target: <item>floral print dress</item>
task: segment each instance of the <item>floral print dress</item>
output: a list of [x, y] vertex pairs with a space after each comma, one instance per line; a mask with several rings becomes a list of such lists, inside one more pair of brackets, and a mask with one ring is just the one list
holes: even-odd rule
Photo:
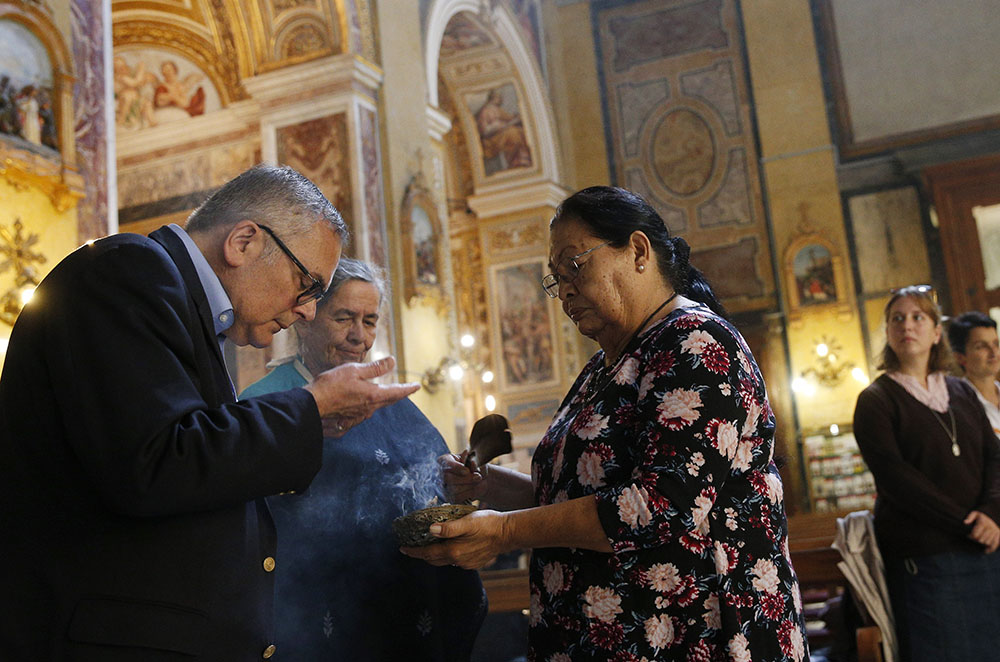
[[676, 309], [633, 342], [612, 366], [605, 366], [603, 351], [589, 361], [562, 404], [534, 455], [531, 476], [539, 506], [591, 495], [596, 499], [601, 524], [615, 552], [610, 554], [571, 548], [534, 549], [531, 562], [530, 660], [552, 662], [576, 660], [799, 661], [808, 659], [798, 584], [789, 559], [782, 487], [773, 457], [774, 420], [761, 375], [743, 338], [730, 324], [701, 305]]

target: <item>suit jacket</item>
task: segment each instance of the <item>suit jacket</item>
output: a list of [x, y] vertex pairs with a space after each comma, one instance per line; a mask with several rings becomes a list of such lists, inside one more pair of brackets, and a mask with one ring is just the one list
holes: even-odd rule
[[215, 333], [206, 296], [181, 240], [163, 227], [149, 237], [119, 234], [78, 249], [54, 268], [37, 289], [12, 331], [0, 385], [0, 586], [4, 606], [0, 618], [0, 658], [24, 660], [259, 660], [271, 642], [274, 575], [275, 528], [263, 496], [307, 487], [321, 465], [322, 433], [318, 409], [309, 392], [299, 389], [236, 402]]

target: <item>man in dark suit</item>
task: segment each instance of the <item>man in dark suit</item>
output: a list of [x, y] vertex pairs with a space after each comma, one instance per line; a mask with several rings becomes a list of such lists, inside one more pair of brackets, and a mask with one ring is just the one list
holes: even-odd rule
[[223, 336], [240, 345], [268, 346], [277, 331], [315, 315], [316, 302], [331, 280], [347, 231], [339, 214], [312, 183], [289, 168], [258, 166], [229, 182], [192, 214], [186, 230], [168, 225], [149, 236], [116, 235], [77, 249], [44, 279], [12, 331], [0, 384], [0, 591], [0, 658], [16, 660], [258, 660], [272, 657], [273, 573], [281, 571], [273, 522], [263, 496], [306, 488], [321, 466], [323, 417], [345, 432], [378, 409], [417, 390], [415, 385], [378, 385], [368, 381], [393, 369], [392, 359], [370, 364], [348, 364], [321, 374], [309, 386], [236, 402], [221, 350]]

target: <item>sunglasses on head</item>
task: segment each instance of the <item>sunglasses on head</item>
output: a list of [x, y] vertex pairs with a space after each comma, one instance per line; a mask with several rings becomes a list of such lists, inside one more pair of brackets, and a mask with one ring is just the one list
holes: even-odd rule
[[937, 306], [938, 300], [937, 294], [933, 286], [926, 284], [919, 284], [917, 285], [912, 285], [891, 289], [890, 292], [893, 298], [905, 296], [922, 296], [931, 300]]

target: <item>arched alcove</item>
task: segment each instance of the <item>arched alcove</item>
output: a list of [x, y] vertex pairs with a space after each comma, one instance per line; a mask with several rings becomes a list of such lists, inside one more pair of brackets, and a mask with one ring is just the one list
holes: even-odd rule
[[[494, 7], [476, 0], [433, 0], [429, 10], [424, 51], [429, 107], [439, 109], [439, 88], [441, 43], [448, 25], [457, 14], [466, 12], [476, 17], [495, 39], [510, 62], [511, 70], [517, 86], [523, 92], [524, 122], [530, 125], [535, 149], [533, 155], [539, 166], [535, 179], [560, 182], [560, 176], [552, 110], [539, 66], [507, 9], [499, 5]], [[476, 193], [483, 193], [497, 187], [479, 184]], [[480, 89], [489, 87], [489, 74], [482, 77]], [[466, 135], [467, 141], [475, 137]]]

